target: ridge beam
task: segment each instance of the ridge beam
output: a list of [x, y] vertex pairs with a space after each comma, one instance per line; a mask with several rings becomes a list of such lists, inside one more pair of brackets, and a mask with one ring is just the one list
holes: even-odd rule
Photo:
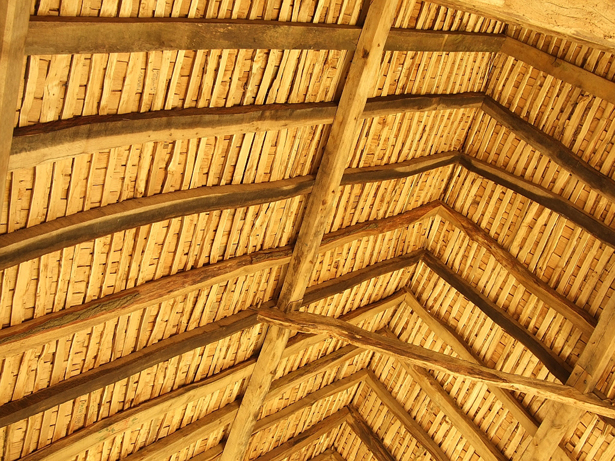
[[[397, 0], [374, 0], [369, 7], [332, 125], [315, 181], [313, 191], [310, 195], [303, 219], [277, 303], [278, 310], [288, 312], [302, 304], [305, 293], [328, 222], [333, 214], [336, 192], [341, 183], [345, 168], [347, 155], [355, 143], [355, 133], [360, 124], [361, 117], [381, 62], [385, 42], [393, 22], [397, 4]], [[236, 418], [231, 428], [221, 461], [235, 461], [244, 459], [252, 429], [255, 424], [290, 335], [290, 330], [276, 325], [268, 329], [256, 367], [250, 380]]]

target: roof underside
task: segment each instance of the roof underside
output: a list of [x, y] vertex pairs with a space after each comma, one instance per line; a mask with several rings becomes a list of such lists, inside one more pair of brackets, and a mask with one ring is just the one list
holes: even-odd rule
[[[125, 42], [105, 34], [118, 52], [73, 35], [74, 54], [46, 54], [55, 44], [26, 45], [0, 234], [0, 452], [3, 460], [214, 460], [222, 453], [266, 335], [267, 325], [254, 309], [276, 306], [324, 153], [354, 53], [353, 49], [191, 49], [209, 37], [185, 39], [186, 49], [166, 49], [165, 40], [144, 45], [127, 32]], [[345, 320], [367, 330], [498, 370], [551, 383], [570, 383], [579, 369], [587, 369], [599, 400], [615, 399], [613, 348], [586, 366], [592, 335], [614, 308], [615, 162], [615, 63], [607, 51], [423, 1], [400, 0], [393, 24], [398, 49], [385, 49], [349, 152], [344, 153], [346, 169], [299, 310]], [[249, 442], [245, 459], [280, 460], [523, 460], [550, 408], [546, 396], [507, 390], [456, 374], [418, 368], [394, 355], [345, 341], [324, 331], [319, 335], [293, 331]], [[69, 17], [89, 17], [106, 27], [105, 18], [122, 17], [149, 22], [153, 29], [168, 17], [225, 19], [224, 27], [268, 21], [331, 25], [308, 39], [338, 44], [343, 30], [359, 33], [369, 7], [368, 1], [32, 0], [30, 36], [47, 25], [59, 38], [71, 33]], [[609, 461], [615, 457], [615, 428], [607, 410], [603, 415], [582, 410], [553, 445], [553, 459]], [[398, 29], [452, 32], [444, 46], [436, 34], [418, 41]], [[560, 159], [581, 159], [589, 172]], [[255, 43], [277, 43], [265, 33]]]

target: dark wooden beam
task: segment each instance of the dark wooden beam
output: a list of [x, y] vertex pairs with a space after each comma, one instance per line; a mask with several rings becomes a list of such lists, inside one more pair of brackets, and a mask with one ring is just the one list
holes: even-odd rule
[[407, 432], [420, 443], [423, 448], [429, 453], [435, 461], [450, 461], [448, 457], [440, 447], [422, 427], [405, 409], [401, 403], [396, 400], [382, 383], [378, 379], [372, 371], [368, 369], [367, 373], [366, 382], [385, 406], [395, 417], [402, 425]]
[[351, 429], [372, 454], [377, 461], [397, 461], [390, 453], [379, 438], [371, 429], [367, 423], [355, 408], [350, 407], [350, 412], [346, 422]]
[[432, 351], [364, 330], [346, 322], [328, 317], [302, 312], [285, 313], [275, 309], [258, 309], [258, 316], [264, 322], [307, 333], [327, 333], [333, 337], [365, 349], [391, 356], [423, 368], [440, 371], [487, 384], [492, 384], [502, 388], [530, 394], [609, 417], [615, 416], [615, 408], [610, 402], [602, 400], [593, 395], [587, 395], [569, 386], [508, 373], [492, 369], [443, 354]]
[[[191, 189], [129, 200], [101, 207], [95, 208], [6, 234], [0, 235], [0, 270], [70, 246], [136, 227], [179, 217], [200, 213], [262, 204], [291, 198], [311, 193], [314, 183], [314, 176], [308, 175], [289, 179], [263, 183], [214, 186]], [[359, 169], [347, 169], [342, 178], [342, 185], [372, 182], [410, 177], [434, 169], [455, 164], [458, 153], [452, 152], [422, 157], [401, 163], [379, 167], [371, 167]]]
[[463, 155], [458, 158], [463, 167], [517, 193], [522, 195], [564, 217], [610, 246], [615, 248], [615, 230], [582, 210], [564, 198], [542, 187], [488, 163]]
[[5, 0], [0, 3], [0, 117], [1, 121], [0, 126], [0, 215], [1, 217], [6, 198], [6, 182], [9, 170], [10, 156], [12, 151], [13, 131], [19, 97], [19, 91], [23, 72], [25, 43], [28, 32], [28, 22], [30, 3], [23, 0]]
[[[299, 103], [295, 104], [274, 104], [254, 106], [239, 106], [227, 108], [194, 108], [99, 116], [86, 116], [16, 128], [13, 133], [14, 139], [11, 150], [9, 169], [31, 168], [39, 164], [81, 154], [136, 144], [161, 141], [167, 142], [250, 132], [277, 131], [288, 128], [332, 123], [337, 107], [335, 103]], [[368, 118], [408, 112], [481, 107], [484, 95], [477, 93], [462, 93], [454, 95], [395, 95], [368, 100], [361, 117]]]
[[491, 320], [513, 338], [522, 344], [536, 356], [554, 376], [564, 383], [569, 378], [572, 368], [559, 356], [533, 335], [514, 318], [504, 310], [500, 308], [488, 298], [458, 275], [429, 253], [424, 253], [422, 260], [424, 264], [440, 278], [475, 305]]
[[519, 138], [579, 179], [611, 201], [615, 201], [615, 181], [590, 165], [556, 139], [548, 135], [541, 130], [512, 112], [491, 98], [487, 96], [483, 103], [482, 110], [512, 132]]
[[443, 202], [437, 213], [440, 217], [465, 233], [469, 239], [477, 243], [488, 252], [529, 291], [549, 307], [555, 310], [571, 322], [588, 337], [592, 334], [597, 322], [594, 317], [559, 293], [539, 278], [484, 230], [474, 222], [456, 211]]
[[[119, 18], [49, 17], [33, 16], [30, 21], [30, 30], [27, 37], [25, 52], [29, 55], [78, 54], [87, 53], [127, 53], [169, 50], [253, 49], [316, 50], [355, 50], [361, 30], [358, 26], [269, 21], [168, 18]], [[477, 33], [430, 31], [408, 29], [392, 29], [385, 45], [387, 51], [445, 52], [498, 52], [506, 38], [502, 35]]]
[[615, 82], [607, 79], [566, 61], [513, 38], [508, 37], [504, 40], [501, 52], [513, 57], [516, 59], [524, 62], [538, 70], [579, 88], [590, 94], [615, 104]]

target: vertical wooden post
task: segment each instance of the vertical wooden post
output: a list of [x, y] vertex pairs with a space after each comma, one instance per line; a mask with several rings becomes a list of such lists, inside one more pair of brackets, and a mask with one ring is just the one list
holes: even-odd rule
[[2, 39], [0, 45], [0, 217], [2, 216], [3, 206], [6, 199], [6, 184], [16, 110], [19, 89], [22, 76], [25, 44], [28, 29], [29, 13], [31, 2], [26, 0], [3, 0], [0, 4], [0, 29], [2, 33]]

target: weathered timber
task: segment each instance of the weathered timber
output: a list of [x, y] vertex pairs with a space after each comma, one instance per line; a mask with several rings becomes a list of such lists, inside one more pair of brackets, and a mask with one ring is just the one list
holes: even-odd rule
[[367, 373], [366, 383], [376, 394], [381, 401], [409, 433], [428, 451], [435, 461], [450, 461], [448, 457], [435, 441], [422, 427], [405, 409], [400, 402], [398, 402], [378, 379], [370, 369]]
[[[0, 235], [0, 270], [7, 268], [57, 250], [118, 232], [144, 225], [193, 214], [260, 204], [287, 199], [311, 192], [314, 182], [314, 176], [308, 175], [289, 179], [264, 183], [215, 186], [190, 189], [128, 200], [78, 213], [6, 234]], [[389, 180], [409, 177], [436, 168], [447, 166], [456, 162], [457, 154], [452, 152], [433, 155], [383, 167], [373, 167], [358, 169], [347, 169], [342, 179], [342, 185]], [[388, 218], [388, 223], [406, 220], [407, 213], [398, 217]], [[363, 225], [356, 228], [359, 233], [369, 226]], [[395, 224], [384, 224], [391, 230]]]
[[590, 2], [582, 0], [555, 0], [547, 2], [529, 2], [525, 0], [438, 0], [438, 3], [453, 8], [478, 14], [512, 24], [518, 24], [547, 34], [556, 35], [565, 39], [579, 41], [609, 51], [615, 50], [615, 39], [612, 30], [615, 19], [615, 7], [610, 0], [598, 0]]
[[30, 4], [26, 1], [20, 0], [4, 0], [0, 5], [0, 31], [1, 35], [0, 46], [0, 118], [2, 122], [0, 126], [0, 217], [8, 197], [5, 197], [7, 176], [10, 168], [10, 156], [12, 151], [13, 131], [19, 97], [20, 84], [22, 79], [25, 46], [28, 29]]
[[[142, 113], [96, 116], [86, 116], [16, 128], [10, 156], [9, 169], [31, 168], [39, 164], [77, 155], [116, 147], [160, 141], [166, 142], [249, 132], [276, 131], [293, 127], [326, 124], [332, 124], [337, 108], [335, 103], [299, 103], [295, 104], [278, 104], [238, 106], [227, 108], [197, 108], [166, 110]], [[480, 108], [484, 98], [483, 94], [470, 92], [451, 95], [395, 95], [368, 100], [361, 117], [368, 118], [406, 112], [466, 108]]]
[[[611, 298], [604, 307], [595, 330], [575, 365], [572, 374], [566, 384], [583, 393], [591, 393], [604, 374], [610, 371], [612, 364], [613, 351], [615, 347], [615, 336], [613, 332], [613, 325], [615, 321], [615, 299]], [[536, 434], [520, 458], [524, 461], [549, 461], [556, 447], [558, 447], [563, 437], [576, 427], [584, 412], [582, 408], [571, 408], [552, 402], [548, 402], [544, 418]]]
[[290, 198], [309, 193], [314, 183], [314, 177], [310, 175], [266, 183], [229, 185], [196, 188], [123, 201], [103, 207], [95, 208], [0, 236], [0, 270], [5, 268], [66, 247], [125, 230], [178, 217], [199, 213], [262, 204]]
[[513, 38], [507, 37], [504, 41], [501, 50], [501, 52], [513, 57], [528, 64], [537, 69], [554, 77], [579, 88], [588, 93], [615, 104], [615, 82], [607, 79], [566, 61]]
[[559, 141], [545, 133], [541, 130], [512, 112], [491, 98], [485, 97], [482, 110], [535, 149], [578, 178], [611, 201], [615, 201], [615, 181], [590, 165], [573, 152]]
[[[169, 50], [253, 49], [314, 50], [355, 50], [361, 30], [358, 26], [251, 20], [236, 20], [169, 18], [119, 18], [55, 17], [33, 16], [30, 22], [30, 28], [25, 44], [25, 54], [30, 55], [77, 54], [88, 53], [129, 53]], [[506, 37], [494, 34], [414, 30], [410, 29], [392, 29], [385, 45], [386, 51], [447, 52], [498, 52]]]
[[562, 382], [566, 382], [573, 368], [525, 328], [514, 318], [458, 275], [429, 253], [424, 253], [422, 260], [424, 264], [440, 278], [475, 305], [491, 320], [505, 331], [510, 336], [521, 343], [537, 357], [553, 375]]
[[[380, 65], [385, 41], [392, 23], [397, 5], [397, 1], [374, 0], [370, 5], [357, 45], [337, 110], [335, 114], [316, 177], [313, 190], [309, 198], [303, 219], [277, 302], [277, 310], [290, 311], [302, 304], [303, 300], [327, 225], [333, 214], [336, 192], [341, 183], [348, 153], [355, 142], [355, 132], [358, 126]], [[289, 330], [273, 325], [267, 333], [255, 372], [251, 378], [236, 418], [231, 428], [221, 461], [235, 461], [244, 458], [251, 433], [290, 335]]]
[[260, 461], [282, 461], [296, 452], [308, 446], [321, 437], [347, 421], [349, 413], [348, 407], [344, 407], [339, 410], [318, 423], [307, 429], [296, 436], [290, 439], [273, 450], [257, 458]]
[[[449, 345], [458, 357], [469, 362], [484, 365], [480, 358], [473, 352], [470, 346], [440, 319], [429, 313], [415, 297], [411, 291], [406, 288], [406, 293], [405, 302], [410, 308], [436, 335], [439, 338]], [[489, 384], [489, 391], [494, 394], [502, 403], [505, 409], [509, 411], [530, 436], [534, 436], [538, 429], [538, 423], [534, 419], [514, 396], [507, 391]], [[552, 456], [555, 461], [570, 461], [564, 450], [558, 447]]]
[[[453, 398], [427, 370], [418, 367], [414, 367], [403, 361], [399, 361], [402, 369], [411, 376], [413, 381], [416, 382], [427, 395], [433, 404], [439, 408], [447, 417], [451, 421], [453, 425], [475, 449], [482, 459], [489, 461], [507, 461], [508, 458], [497, 448], [489, 438], [472, 420], [459, 406]], [[385, 335], [391, 338], [398, 339], [390, 330], [386, 330]]]
[[367, 423], [355, 408], [350, 407], [350, 413], [347, 419], [347, 424], [372, 454], [377, 461], [397, 461], [390, 453], [379, 438], [371, 429]]
[[340, 320], [302, 312], [285, 313], [275, 309], [258, 309], [258, 316], [265, 322], [307, 333], [325, 333], [359, 347], [394, 357], [420, 367], [444, 372], [487, 384], [492, 384], [502, 388], [526, 393], [610, 417], [615, 416], [615, 406], [592, 395], [587, 395], [569, 386], [503, 372], [455, 358], [367, 331]]
[[460, 164], [467, 169], [483, 177], [524, 196], [547, 208], [569, 220], [576, 225], [582, 228], [603, 242], [615, 248], [615, 230], [585, 212], [562, 197], [542, 187], [497, 167], [464, 155], [459, 157]]
[[41, 389], [20, 399], [6, 403], [0, 407], [0, 428], [27, 418], [33, 415], [33, 411], [39, 413], [55, 406], [127, 378], [157, 364], [190, 351], [219, 341], [243, 330], [256, 326], [258, 322], [255, 314], [248, 311], [243, 311], [224, 319], [160, 341], [153, 345], [127, 355], [72, 377], [46, 388]]
[[464, 232], [471, 240], [476, 242], [492, 254], [494, 258], [528, 290], [549, 307], [560, 313], [568, 320], [589, 337], [593, 331], [597, 322], [595, 318], [552, 288], [546, 283], [540, 279], [508, 251], [504, 248], [484, 230], [470, 219], [457, 212], [446, 204], [442, 203], [436, 214]]

